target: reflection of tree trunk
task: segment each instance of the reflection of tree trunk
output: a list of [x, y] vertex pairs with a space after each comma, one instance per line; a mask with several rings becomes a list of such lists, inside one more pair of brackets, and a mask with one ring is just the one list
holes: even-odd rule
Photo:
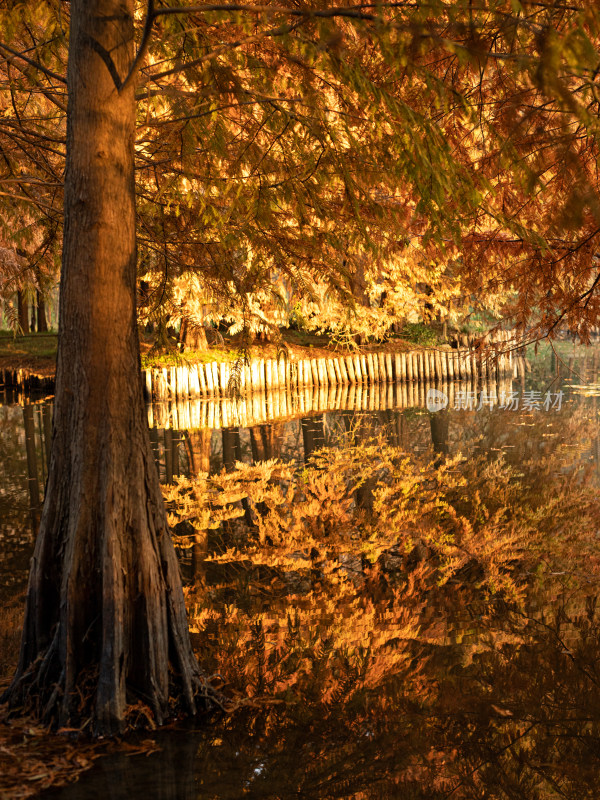
[[274, 457], [274, 443], [277, 438], [274, 431], [274, 425], [269, 424], [257, 426], [250, 429], [251, 443], [253, 463], [257, 463], [260, 461], [265, 461]]
[[18, 290], [17, 293], [18, 319], [18, 323], [22, 333], [28, 333], [29, 331], [28, 306], [24, 290]]
[[48, 326], [46, 317], [45, 300], [44, 295], [42, 291], [38, 289], [37, 292], [37, 328], [38, 332], [48, 332]]
[[389, 409], [382, 412], [385, 420], [385, 431], [386, 441], [396, 446], [398, 445], [396, 428], [395, 423], [395, 412]]
[[[123, 753], [114, 753], [98, 760], [89, 772], [83, 773], [78, 783], [61, 787], [57, 794], [64, 800], [79, 800], [83, 797], [103, 797], [107, 800], [129, 800], [133, 797], [147, 796], [157, 800], [197, 800], [199, 783], [205, 765], [199, 758], [199, 753], [205, 745], [205, 736], [191, 731], [175, 731], [156, 734], [160, 750], [145, 757], [133, 758]], [[254, 776], [252, 768], [255, 764], [254, 760], [244, 775], [244, 781], [231, 781], [235, 788], [233, 796], [241, 796]]]
[[210, 455], [211, 433], [210, 428], [197, 431], [189, 432], [185, 433], [185, 446], [187, 451], [190, 477], [196, 476], [200, 473], [210, 473]]
[[314, 450], [324, 446], [325, 442], [324, 427], [324, 418], [322, 414], [321, 416], [302, 418], [301, 423], [303, 436], [304, 454], [305, 462]]
[[34, 413], [34, 419], [37, 420], [37, 432], [40, 444], [40, 455], [41, 461], [40, 465], [41, 471], [41, 485], [45, 484], [47, 473], [47, 446], [43, 424], [42, 405], [36, 405]]
[[46, 454], [46, 467], [49, 468], [52, 434], [52, 406], [48, 404], [44, 404], [42, 407], [42, 412], [44, 435]]
[[284, 423], [280, 422], [276, 422], [271, 424], [266, 432], [268, 439], [268, 458], [280, 458], [281, 454], [282, 444], [284, 436]]
[[238, 426], [231, 428], [222, 428], [223, 463], [227, 471], [231, 471], [234, 469], [236, 460], [241, 460], [241, 446]]
[[206, 559], [208, 556], [208, 531], [196, 531], [195, 542], [192, 547], [192, 584], [197, 587], [205, 585], [206, 580]]
[[400, 448], [404, 446], [404, 414], [396, 411], [396, 426], [397, 440], [397, 444]]
[[252, 456], [252, 460], [254, 464], [266, 460], [265, 451], [265, 447], [262, 434], [262, 426], [256, 426], [251, 428], [250, 429], [251, 446]]
[[430, 414], [430, 418], [431, 434], [434, 452], [441, 455], [447, 455], [449, 451], [448, 441], [449, 419], [447, 410], [441, 410], [441, 411]]
[[340, 412], [343, 422], [346, 436], [346, 440], [349, 445], [355, 444], [356, 440], [356, 412], [351, 410], [344, 410]]
[[160, 479], [160, 451], [159, 447], [158, 430], [153, 427], [149, 429], [149, 436], [151, 444], [151, 448], [154, 456], [155, 465]]
[[165, 464], [165, 480], [167, 484], [171, 484], [173, 481], [173, 458], [172, 435], [172, 430], [165, 428], [164, 433]]
[[179, 443], [181, 439], [181, 435], [179, 431], [173, 430], [171, 435], [172, 455], [172, 473], [174, 477], [180, 474], [179, 451]]
[[35, 445], [35, 431], [34, 410], [32, 404], [25, 404], [23, 408], [27, 464], [28, 470], [28, 485], [30, 504], [30, 509], [33, 533], [35, 534], [39, 525], [40, 511], [40, 497], [36, 454]]

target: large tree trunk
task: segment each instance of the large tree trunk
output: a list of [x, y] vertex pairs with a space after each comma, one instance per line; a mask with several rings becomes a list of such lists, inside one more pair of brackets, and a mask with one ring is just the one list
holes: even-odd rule
[[6, 696], [12, 707], [30, 709], [63, 725], [79, 726], [88, 718], [97, 734], [114, 734], [136, 722], [127, 707], [139, 701], [150, 707], [159, 725], [179, 708], [194, 714], [208, 693], [191, 648], [179, 569], [167, 524], [143, 406], [136, 322], [136, 260], [134, 190], [134, 86], [118, 91], [110, 71], [123, 78], [132, 60], [134, 0], [72, 0], [68, 76], [69, 94], [65, 212], [55, 412], [48, 484], [29, 582], [25, 622], [18, 670]]

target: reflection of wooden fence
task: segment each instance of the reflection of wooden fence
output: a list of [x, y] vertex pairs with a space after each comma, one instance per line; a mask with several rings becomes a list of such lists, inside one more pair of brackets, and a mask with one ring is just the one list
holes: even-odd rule
[[0, 391], [15, 391], [27, 393], [36, 392], [46, 392], [50, 394], [54, 392], [54, 376], [42, 376], [25, 369], [11, 370], [3, 368], [0, 372]]
[[326, 388], [311, 386], [292, 392], [280, 389], [269, 392], [258, 392], [235, 399], [223, 397], [175, 400], [161, 403], [155, 402], [147, 406], [150, 427], [190, 430], [208, 428], [249, 427], [279, 420], [336, 410], [375, 411], [403, 409], [413, 407], [426, 407], [429, 391], [435, 389], [445, 393], [450, 410], [456, 407], [476, 409], [482, 404], [487, 408], [492, 407], [503, 397], [508, 397], [512, 389], [512, 381], [509, 377], [498, 380], [488, 379], [482, 383], [470, 381], [433, 383], [423, 382], [376, 384], [367, 388], [360, 385], [344, 385]]
[[309, 388], [329, 389], [347, 387], [384, 386], [389, 383], [403, 384], [462, 381], [474, 381], [479, 382], [507, 377], [519, 377], [525, 373], [525, 360], [503, 347], [508, 342], [501, 342], [480, 351], [461, 349], [437, 349], [419, 350], [402, 353], [360, 353], [332, 358], [296, 359], [255, 359], [248, 365], [235, 366], [228, 362], [217, 362], [148, 369], [143, 373], [147, 400], [161, 401], [203, 397], [229, 397], [233, 394], [247, 396], [256, 393], [303, 390]]

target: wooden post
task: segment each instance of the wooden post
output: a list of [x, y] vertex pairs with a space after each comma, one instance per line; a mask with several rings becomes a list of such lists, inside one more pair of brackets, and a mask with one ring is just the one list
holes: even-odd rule
[[265, 359], [261, 358], [259, 362], [259, 373], [260, 387], [262, 392], [266, 391], [265, 390]]
[[368, 367], [367, 358], [363, 352], [360, 356], [360, 361], [362, 377], [362, 381], [367, 384], [369, 380], [369, 371]]
[[299, 359], [297, 363], [297, 382], [299, 390], [305, 386], [304, 369], [304, 359]]
[[209, 362], [204, 365], [205, 370], [205, 374], [207, 389], [207, 391], [210, 396], [214, 396], [215, 392], [212, 369], [212, 366]]
[[228, 362], [222, 361], [219, 366], [220, 379], [221, 393], [224, 398], [228, 396], [229, 381], [229, 377], [230, 371]]
[[393, 368], [392, 353], [386, 353], [385, 356], [386, 367], [387, 379], [389, 381], [393, 381], [395, 376], [394, 375]]
[[341, 369], [338, 359], [332, 359], [336, 380], [338, 385], [342, 385], [343, 381]]
[[446, 352], [448, 378], [450, 382], [454, 380], [454, 366], [453, 351], [451, 350]]
[[200, 395], [200, 386], [199, 381], [198, 368], [197, 364], [193, 364], [190, 368], [190, 393], [191, 397], [196, 398]]
[[379, 380], [382, 382], [387, 382], [391, 377], [391, 373], [388, 375], [387, 371], [385, 353], [380, 352], [377, 354], [379, 369]]
[[161, 402], [167, 402], [169, 395], [169, 374], [167, 368], [161, 368], [161, 383], [162, 391]]
[[424, 381], [424, 362], [423, 351], [419, 350], [417, 354], [418, 356], [418, 360], [417, 377], [419, 381]]
[[432, 385], [435, 381], [436, 371], [435, 354], [435, 350], [431, 349], [429, 352], [430, 377]]
[[150, 369], [143, 370], [144, 383], [145, 387], [145, 392], [147, 400], [151, 402], [152, 398], [152, 373]]
[[413, 363], [413, 354], [410, 350], [406, 355], [406, 362], [407, 376], [408, 380], [412, 382], [414, 380]]
[[337, 382], [337, 377], [333, 363], [333, 359], [329, 358], [325, 360], [326, 368], [327, 372], [328, 380], [330, 386], [336, 386]]
[[380, 378], [379, 361], [377, 353], [372, 353], [373, 361], [373, 367], [374, 381], [376, 385], [380, 382]]
[[315, 388], [319, 386], [319, 373], [317, 359], [311, 359], [310, 364], [311, 364], [312, 380], [312, 384]]
[[399, 354], [400, 358], [400, 379], [403, 383], [406, 381], [408, 376], [407, 373], [407, 356], [405, 352]]
[[435, 376], [437, 381], [441, 382], [443, 379], [442, 365], [442, 361], [439, 349], [436, 348], [434, 351]]
[[470, 381], [471, 377], [471, 362], [470, 355], [469, 351], [465, 349], [463, 352], [463, 358], [465, 377], [466, 381]]
[[346, 366], [346, 359], [342, 356], [339, 360], [339, 367], [341, 375], [342, 381], [346, 386], [350, 383], [348, 374]]
[[208, 366], [210, 367], [212, 373], [213, 385], [215, 395], [218, 395], [219, 391], [219, 383], [218, 366], [217, 362], [212, 361]]
[[370, 352], [366, 354], [366, 357], [368, 381], [370, 385], [373, 385], [375, 381], [375, 377], [373, 361], [373, 354]]
[[285, 356], [281, 355], [278, 360], [277, 365], [279, 377], [279, 387], [282, 391], [286, 389], [286, 368], [287, 360]]
[[349, 380], [351, 385], [355, 384], [357, 381], [355, 374], [353, 358], [349, 355], [345, 357], [346, 368]]
[[327, 382], [325, 369], [324, 364], [324, 359], [320, 358], [316, 360], [318, 375], [318, 387], [322, 388], [327, 386]]
[[267, 359], [265, 363], [265, 387], [267, 392], [272, 391], [273, 387], [273, 378], [272, 371], [273, 363], [271, 359]]
[[429, 355], [428, 351], [422, 351], [423, 365], [423, 369], [422, 376], [427, 384], [430, 384], [431, 380], [429, 359]]
[[256, 359], [253, 359], [250, 364], [251, 378], [251, 385], [253, 393], [258, 393], [260, 390], [258, 370], [258, 363]]
[[305, 386], [312, 387], [313, 383], [313, 378], [310, 360], [308, 359], [304, 359], [304, 374]]
[[190, 366], [186, 365], [182, 367], [182, 391], [186, 399], [189, 399], [191, 393], [190, 380]]

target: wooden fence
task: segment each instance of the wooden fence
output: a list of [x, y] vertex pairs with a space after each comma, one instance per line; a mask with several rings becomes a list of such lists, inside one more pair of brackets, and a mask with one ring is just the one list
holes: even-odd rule
[[237, 364], [230, 362], [215, 362], [147, 369], [143, 374], [146, 398], [157, 402], [202, 397], [228, 397], [283, 390], [295, 391], [306, 388], [316, 387], [326, 389], [344, 386], [360, 386], [393, 383], [413, 383], [494, 380], [505, 377], [520, 378], [526, 371], [525, 358], [497, 345], [480, 351], [465, 349], [422, 349], [400, 353], [359, 353], [328, 358], [298, 359], [254, 359], [248, 364]]

